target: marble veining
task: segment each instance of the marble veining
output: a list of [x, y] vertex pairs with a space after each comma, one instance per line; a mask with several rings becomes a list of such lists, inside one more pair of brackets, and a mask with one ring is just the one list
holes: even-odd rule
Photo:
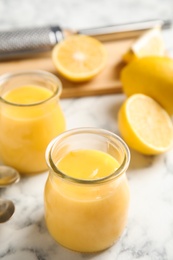
[[160, 1], [162, 0], [120, 0], [122, 1], [114, 0], [94, 0], [96, 1], [88, 0], [49, 0], [50, 1], [42, 0], [14, 0], [5, 1], [7, 0], [0, 0], [0, 14], [1, 12], [0, 20], [1, 28], [7, 29], [6, 28], [38, 25], [57, 24], [57, 23], [66, 27], [75, 28], [86, 28], [90, 26], [98, 26], [125, 22], [160, 18], [165, 19], [169, 18], [172, 19], [172, 14], [173, 4], [172, 0]]
[[[0, 224], [0, 259], [5, 260], [83, 260], [173, 260], [173, 150], [158, 156], [145, 156], [131, 150], [131, 162], [127, 174], [129, 182], [131, 194], [131, 201], [127, 226], [122, 236], [117, 243], [107, 250], [103, 252], [95, 254], [84, 254], [73, 252], [58, 245], [49, 235], [45, 224], [44, 217], [43, 197], [44, 187], [48, 173], [46, 172], [36, 176], [23, 178], [19, 183], [0, 190], [0, 197], [14, 200], [16, 208], [15, 214], [6, 224]], [[78, 28], [111, 24], [119, 22], [125, 22], [158, 18], [172, 18], [173, 0], [160, 1], [162, 0], [124, 0], [120, 1], [110, 0], [81, 0], [51, 0], [47, 1], [37, 0], [24, 1], [17, 0], [13, 1], [0, 0], [0, 29], [15, 28], [28, 26], [54, 24], [58, 23], [66, 27], [74, 28]], [[122, 94], [60, 100], [67, 122], [67, 129], [86, 126], [103, 128], [119, 134], [117, 123], [117, 114], [120, 106], [125, 98]], [[169, 54], [173, 57], [173, 44], [172, 29], [163, 32], [164, 40]]]
[[[173, 260], [173, 193], [173, 163], [172, 165], [173, 149], [164, 155], [154, 156], [145, 156], [131, 150], [131, 162], [127, 174], [129, 181], [131, 193], [131, 202], [128, 223], [123, 235], [117, 243], [107, 250], [101, 253], [95, 254], [82, 254], [73, 252], [62, 247], [55, 242], [48, 233], [45, 224], [44, 217], [43, 198], [44, 186], [48, 172], [32, 177], [28, 177], [22, 178], [21, 182], [5, 189], [1, 190], [1, 197], [12, 199], [15, 203], [16, 207], [16, 212], [9, 222], [0, 225], [0, 259], [5, 260], [16, 260], [20, 259], [33, 260], [37, 259], [42, 260], [72, 260], [80, 260], [84, 259], [101, 260], [129, 260], [133, 259], [152, 260]], [[103, 127], [118, 134], [116, 119], [119, 106], [124, 99], [124, 95], [106, 95], [108, 96], [93, 97], [64, 100], [61, 103], [67, 119], [68, 129], [83, 126]]]

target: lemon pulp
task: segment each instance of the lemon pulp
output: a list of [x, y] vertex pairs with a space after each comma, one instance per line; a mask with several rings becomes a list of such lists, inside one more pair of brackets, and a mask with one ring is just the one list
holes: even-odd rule
[[142, 153], [147, 154], [156, 154], [161, 153], [167, 151], [171, 147], [173, 140], [173, 127], [171, 119], [165, 110], [155, 101], [151, 98], [145, 95], [141, 94], [135, 94], [128, 98], [124, 103], [120, 109], [118, 119], [119, 128], [122, 136], [129, 146], [134, 149]]
[[52, 53], [52, 59], [55, 66], [58, 72], [64, 77], [72, 81], [83, 81], [91, 79], [95, 76], [102, 70], [105, 65], [106, 59], [106, 51], [103, 44], [97, 40], [91, 37], [83, 35], [74, 35], [76, 36], [71, 36], [65, 40], [55, 46]]

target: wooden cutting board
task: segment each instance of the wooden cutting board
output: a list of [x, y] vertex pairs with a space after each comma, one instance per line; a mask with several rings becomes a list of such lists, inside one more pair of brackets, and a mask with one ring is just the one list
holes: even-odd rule
[[107, 64], [103, 71], [100, 74], [90, 81], [83, 83], [74, 83], [67, 80], [58, 75], [55, 69], [51, 59], [51, 53], [47, 53], [42, 55], [30, 58], [10, 61], [6, 61], [0, 62], [0, 75], [6, 73], [17, 71], [28, 70], [44, 70], [53, 73], [59, 77], [62, 82], [63, 86], [62, 98], [66, 98], [88, 96], [99, 95], [116, 93], [120, 93], [122, 89], [120, 80], [119, 79], [119, 75], [120, 71], [124, 65], [122, 63], [122, 56], [132, 44], [135, 38], [131, 39], [127, 39], [112, 41], [104, 43], [107, 50], [108, 56]]

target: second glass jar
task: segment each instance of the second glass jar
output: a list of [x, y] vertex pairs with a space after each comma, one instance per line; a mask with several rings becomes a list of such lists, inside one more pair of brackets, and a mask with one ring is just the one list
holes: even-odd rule
[[0, 154], [0, 158], [4, 164], [8, 165], [17, 169], [22, 174], [35, 174], [43, 171], [47, 169], [45, 158], [45, 151], [48, 144], [53, 138], [65, 130], [65, 119], [59, 103], [59, 98], [62, 91], [62, 87], [61, 83], [57, 77], [50, 73], [42, 71], [23, 71], [25, 72], [17, 73], [7, 74], [0, 77]]

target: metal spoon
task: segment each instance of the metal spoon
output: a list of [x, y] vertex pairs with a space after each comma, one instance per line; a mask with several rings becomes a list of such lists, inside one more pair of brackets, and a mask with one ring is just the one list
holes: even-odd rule
[[[8, 166], [0, 165], [0, 188], [2, 188], [17, 182], [20, 180], [20, 176], [17, 170], [13, 168]], [[0, 223], [2, 223], [8, 221], [13, 214], [15, 210], [15, 207], [13, 202], [9, 200], [1, 199], [0, 200]]]
[[4, 223], [4, 222], [8, 221], [13, 214], [15, 210], [15, 207], [12, 201], [3, 199], [0, 199], [0, 223]]
[[20, 176], [17, 170], [13, 168], [8, 166], [0, 165], [0, 188], [5, 187], [11, 184], [18, 182], [20, 180]]

